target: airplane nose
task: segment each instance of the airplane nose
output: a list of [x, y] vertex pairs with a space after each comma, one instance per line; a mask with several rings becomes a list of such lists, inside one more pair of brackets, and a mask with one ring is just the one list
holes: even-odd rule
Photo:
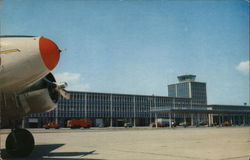
[[39, 41], [39, 47], [41, 56], [44, 63], [46, 67], [50, 70], [54, 69], [57, 64], [58, 64], [60, 56], [60, 51], [57, 45], [52, 41], [46, 38], [42, 37], [41, 37]]

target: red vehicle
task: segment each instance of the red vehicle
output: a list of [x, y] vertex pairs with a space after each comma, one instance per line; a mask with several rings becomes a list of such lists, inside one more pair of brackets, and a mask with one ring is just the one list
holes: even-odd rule
[[48, 129], [52, 128], [59, 129], [60, 127], [60, 125], [54, 122], [53, 122], [43, 125], [43, 128]]
[[228, 121], [226, 121], [222, 124], [225, 126], [232, 126], [232, 124]]
[[[157, 123], [157, 127], [168, 127], [170, 125], [167, 124]], [[152, 127], [156, 127], [156, 123], [151, 123], [150, 126]]]
[[84, 128], [88, 128], [92, 127], [92, 124], [90, 119], [88, 118], [82, 118], [84, 119], [74, 120], [68, 120], [67, 123], [67, 127], [74, 128], [79, 128], [83, 127]]

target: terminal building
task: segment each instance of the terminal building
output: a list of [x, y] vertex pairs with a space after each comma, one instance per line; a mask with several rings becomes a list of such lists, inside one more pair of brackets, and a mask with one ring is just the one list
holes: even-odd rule
[[67, 100], [61, 97], [58, 104], [58, 107], [54, 110], [50, 112], [30, 115], [24, 119], [25, 127], [39, 127], [49, 122], [57, 122], [62, 126], [66, 126], [67, 121], [72, 119], [89, 118], [91, 119], [94, 126], [105, 126], [109, 127], [122, 126], [126, 123], [131, 123], [135, 126], [148, 126], [156, 120], [160, 118], [169, 119], [178, 123], [184, 122], [192, 125], [196, 125], [201, 122], [206, 122], [210, 125], [217, 124], [223, 124], [223, 122], [227, 121], [234, 125], [250, 125], [250, 106], [242, 105], [208, 105], [207, 102], [206, 82], [199, 82], [195, 81], [196, 75], [183, 75], [178, 77], [179, 82], [177, 83], [168, 85], [168, 96], [143, 95], [129, 94], [106, 93], [92, 92], [86, 92], [70, 91], [71, 99]]

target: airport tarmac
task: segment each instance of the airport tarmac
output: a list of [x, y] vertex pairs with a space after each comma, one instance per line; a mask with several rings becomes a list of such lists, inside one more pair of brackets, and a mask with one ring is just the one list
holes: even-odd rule
[[[70, 130], [70, 129], [49, 130], [39, 129], [32, 129], [30, 130], [34, 135], [36, 143], [35, 149], [29, 157], [21, 159], [15, 158], [15, 160], [97, 160], [249, 160], [250, 154], [250, 127], [223, 127], [219, 128], [213, 127], [201, 127], [199, 128], [176, 128], [172, 129], [168, 128], [160, 128], [156, 129], [148, 128], [103, 128], [81, 129]], [[13, 158], [6, 158], [4, 151], [4, 144], [8, 130], [2, 130], [1, 141], [1, 147], [3, 150], [3, 158], [12, 160]]]

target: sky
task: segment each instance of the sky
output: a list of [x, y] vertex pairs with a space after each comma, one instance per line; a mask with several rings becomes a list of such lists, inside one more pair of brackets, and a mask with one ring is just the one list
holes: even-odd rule
[[249, 103], [249, 3], [244, 0], [186, 0], [108, 0], [45, 0], [41, 1], [27, 0], [0, 0], [0, 35], [28, 35], [43, 36], [52, 40], [63, 50], [59, 64], [53, 72], [58, 80], [69, 82], [68, 90], [83, 91], [155, 95], [168, 96], [167, 85], [177, 82], [177, 76], [184, 74], [193, 74], [197, 75], [196, 81], [207, 82], [207, 90], [208, 104], [237, 104]]

